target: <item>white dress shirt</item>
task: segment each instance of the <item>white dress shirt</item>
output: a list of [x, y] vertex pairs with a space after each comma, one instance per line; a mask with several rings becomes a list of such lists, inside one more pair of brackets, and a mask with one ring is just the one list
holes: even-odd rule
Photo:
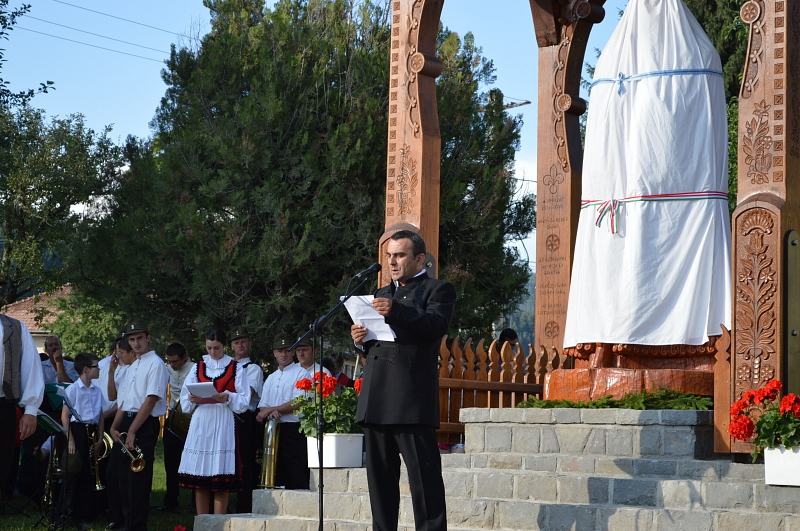
[[[253, 411], [257, 409], [260, 400], [260, 396], [263, 385], [264, 379], [263, 371], [259, 364], [253, 362], [243, 371], [246, 371], [248, 381], [251, 388], [251, 397], [248, 410]], [[252, 360], [248, 357], [237, 361], [239, 368], [243, 368], [245, 364], [250, 363]]]
[[70, 416], [70, 422], [82, 422], [88, 424], [98, 424], [100, 416], [103, 410], [104, 400], [100, 388], [92, 383], [87, 387], [80, 378], [77, 381], [67, 387], [65, 391], [66, 397], [72, 405], [74, 410], [81, 418], [77, 419], [74, 414]]
[[195, 367], [195, 363], [188, 359], [180, 370], [177, 371], [173, 370], [171, 366], [167, 364], [166, 367], [169, 377], [170, 397], [169, 409], [174, 409], [177, 405], [180, 399], [180, 394], [187, 376]]
[[[304, 396], [305, 392], [296, 388], [296, 383], [301, 380], [309, 377], [306, 370], [296, 363], [292, 363], [282, 370], [279, 369], [269, 375], [263, 385], [260, 402], [258, 403], [258, 407], [276, 407], [284, 404], [299, 396]], [[299, 422], [299, 418], [296, 411], [291, 414], [282, 414], [279, 422]]]
[[124, 412], [138, 412], [145, 400], [149, 396], [157, 396], [158, 400], [152, 410], [151, 416], [158, 417], [166, 414], [166, 389], [168, 382], [168, 375], [164, 361], [152, 350], [144, 354], [131, 365], [125, 376], [125, 381], [118, 390], [118, 403]]
[[[41, 362], [42, 369], [43, 373], [44, 383], [49, 384], [53, 384], [58, 383], [57, 376], [57, 371], [49, 359]], [[63, 360], [65, 371], [67, 375], [73, 382], [77, 382], [80, 376], [74, 368], [74, 363], [68, 360]]]
[[[40, 358], [33, 339], [24, 323], [20, 322], [22, 335], [22, 354], [20, 362], [20, 387], [21, 395], [18, 406], [23, 409], [25, 414], [36, 416], [39, 407], [44, 397], [44, 383]], [[2, 385], [5, 366], [5, 356], [3, 346], [4, 327], [0, 325], [0, 397], [5, 397]]]
[[[307, 369], [303, 367], [298, 364], [300, 367], [308, 373], [308, 377], [313, 379], [313, 376], [318, 372], [320, 372], [320, 364], [315, 363]], [[326, 368], [322, 367], [323, 373], [331, 377], [330, 371]]]

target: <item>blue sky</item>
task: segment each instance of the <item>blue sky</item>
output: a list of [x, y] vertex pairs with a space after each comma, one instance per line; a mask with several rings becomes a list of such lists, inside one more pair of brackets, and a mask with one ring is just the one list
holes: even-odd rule
[[[21, 90], [48, 80], [54, 81], [56, 90], [34, 98], [34, 106], [44, 109], [49, 116], [82, 113], [89, 126], [97, 130], [113, 124], [112, 138], [122, 141], [129, 133], [143, 138], [150, 135], [149, 124], [166, 88], [159, 74], [172, 43], [184, 44], [207, 30], [209, 15], [201, 0], [137, 0], [130, 2], [91, 0], [27, 0], [32, 6], [29, 16], [23, 17], [5, 45], [5, 60], [2, 72], [12, 89]], [[485, 56], [493, 60], [497, 71], [497, 85], [507, 97], [530, 100], [534, 104], [512, 111], [523, 116], [522, 144], [517, 156], [517, 174], [525, 188], [532, 189], [536, 178], [536, 127], [537, 51], [529, 3], [525, 0], [445, 0], [441, 22], [461, 35], [471, 31]], [[618, 10], [624, 8], [628, 0], [607, 0], [605, 20], [593, 29], [586, 56], [594, 60], [594, 48], [603, 48], [618, 21]], [[532, 261], [535, 252], [532, 236], [524, 243]], [[126, 55], [65, 40], [69, 39], [133, 55]], [[90, 33], [118, 40], [104, 39]]]

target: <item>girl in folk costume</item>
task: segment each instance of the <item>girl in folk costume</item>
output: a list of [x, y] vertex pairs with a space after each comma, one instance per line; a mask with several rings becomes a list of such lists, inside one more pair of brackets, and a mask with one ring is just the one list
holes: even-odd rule
[[[241, 413], [247, 409], [250, 401], [250, 388], [245, 371], [241, 370], [230, 356], [223, 354], [226, 337], [221, 328], [214, 326], [205, 334], [207, 354], [186, 377], [180, 398], [182, 410], [187, 413], [193, 412], [179, 469], [179, 484], [184, 487], [195, 489], [197, 514], [207, 513], [212, 491], [215, 514], [226, 514], [229, 492], [239, 490], [241, 486], [241, 466], [237, 450], [234, 413]], [[199, 382], [212, 382], [218, 394], [204, 399], [190, 393], [187, 386]]]

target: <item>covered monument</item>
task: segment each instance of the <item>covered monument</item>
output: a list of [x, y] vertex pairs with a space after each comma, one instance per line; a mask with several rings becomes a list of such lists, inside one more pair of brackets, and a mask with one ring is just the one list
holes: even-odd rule
[[727, 197], [728, 183], [726, 108], [720, 59], [708, 37], [681, 0], [632, 0], [598, 61], [590, 94], [582, 184], [582, 196], [564, 336], [565, 352], [576, 357], [576, 370], [558, 370], [547, 377], [547, 398], [585, 399], [666, 385], [704, 394], [713, 394], [713, 343], [722, 326], [731, 327], [731, 239]]

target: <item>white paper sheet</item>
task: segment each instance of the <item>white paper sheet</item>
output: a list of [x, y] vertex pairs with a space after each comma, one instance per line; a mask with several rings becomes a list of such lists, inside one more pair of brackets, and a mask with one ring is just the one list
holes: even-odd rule
[[190, 393], [201, 398], [210, 398], [218, 394], [218, 393], [212, 382], [203, 382], [201, 383], [187, 383], [186, 386]]
[[377, 340], [393, 342], [396, 336], [390, 326], [386, 324], [385, 319], [373, 308], [371, 304], [374, 297], [371, 294], [366, 296], [353, 296], [345, 302], [345, 307], [354, 323], [362, 326], [366, 328], [368, 332], [363, 341]]

